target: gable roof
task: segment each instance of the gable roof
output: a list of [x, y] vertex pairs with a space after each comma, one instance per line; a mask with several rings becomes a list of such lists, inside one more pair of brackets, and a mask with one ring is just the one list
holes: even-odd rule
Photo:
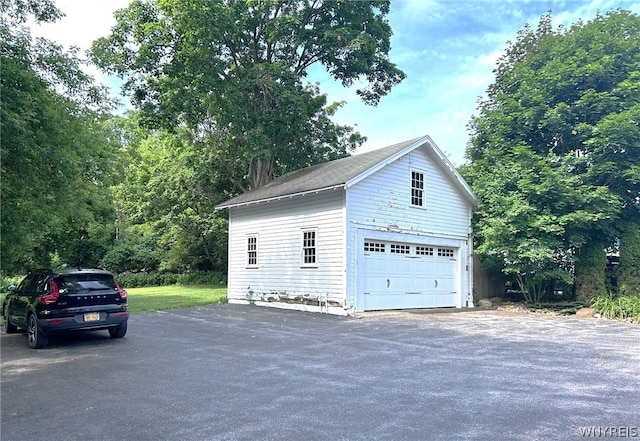
[[347, 188], [379, 170], [385, 166], [417, 148], [423, 148], [428, 156], [437, 158], [436, 164], [448, 174], [454, 184], [473, 205], [477, 204], [476, 198], [472, 191], [450, 162], [428, 135], [395, 144], [372, 151], [331, 161], [290, 172], [258, 188], [232, 198], [221, 204], [217, 205], [214, 209], [222, 209], [286, 198], [338, 188]]

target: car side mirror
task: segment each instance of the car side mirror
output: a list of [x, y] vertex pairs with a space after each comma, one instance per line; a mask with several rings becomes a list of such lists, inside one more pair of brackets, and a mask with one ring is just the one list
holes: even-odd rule
[[12, 292], [17, 290], [17, 289], [16, 285], [12, 284], [7, 287], [8, 292], [9, 291]]

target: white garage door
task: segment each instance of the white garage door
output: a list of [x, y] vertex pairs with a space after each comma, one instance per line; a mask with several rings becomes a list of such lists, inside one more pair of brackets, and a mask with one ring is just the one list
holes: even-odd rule
[[364, 310], [375, 310], [456, 306], [459, 295], [457, 291], [457, 266], [458, 249], [446, 247], [370, 240], [364, 239]]

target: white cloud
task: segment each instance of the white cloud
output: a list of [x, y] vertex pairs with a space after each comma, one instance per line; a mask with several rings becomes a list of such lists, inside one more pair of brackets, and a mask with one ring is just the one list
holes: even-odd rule
[[73, 0], [56, 0], [54, 4], [66, 15], [56, 23], [48, 23], [37, 25], [32, 25], [32, 33], [36, 36], [42, 36], [66, 47], [75, 46], [83, 50], [89, 49], [93, 40], [109, 34], [111, 27], [116, 23], [112, 13], [117, 9], [124, 8], [129, 4], [129, 0], [93, 0], [89, 1]]

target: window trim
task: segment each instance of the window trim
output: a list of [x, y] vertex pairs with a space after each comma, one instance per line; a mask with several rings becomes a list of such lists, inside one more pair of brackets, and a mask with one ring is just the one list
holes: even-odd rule
[[[246, 259], [245, 264], [246, 262], [246, 268], [259, 268], [259, 243], [258, 234], [247, 234], [245, 244]], [[251, 239], [255, 239], [255, 249], [251, 251], [251, 242], [250, 244]], [[251, 263], [251, 252], [255, 253], [255, 263]]]
[[[318, 228], [305, 228], [301, 230], [301, 252], [300, 250], [301, 266], [303, 268], [318, 268]], [[306, 258], [307, 254], [304, 252], [308, 249], [313, 249], [313, 262], [306, 262]], [[306, 246], [306, 236], [309, 232], [313, 234], [313, 246]]]
[[[412, 207], [426, 209], [425, 194], [425, 190], [426, 172], [423, 170], [411, 168], [410, 173], [410, 195], [409, 193], [410, 201], [410, 206]], [[414, 187], [414, 174], [419, 174], [421, 178], [421, 188]], [[414, 198], [420, 200], [420, 204], [414, 203]], [[418, 192], [419, 190], [420, 195], [414, 196], [414, 191]]]

